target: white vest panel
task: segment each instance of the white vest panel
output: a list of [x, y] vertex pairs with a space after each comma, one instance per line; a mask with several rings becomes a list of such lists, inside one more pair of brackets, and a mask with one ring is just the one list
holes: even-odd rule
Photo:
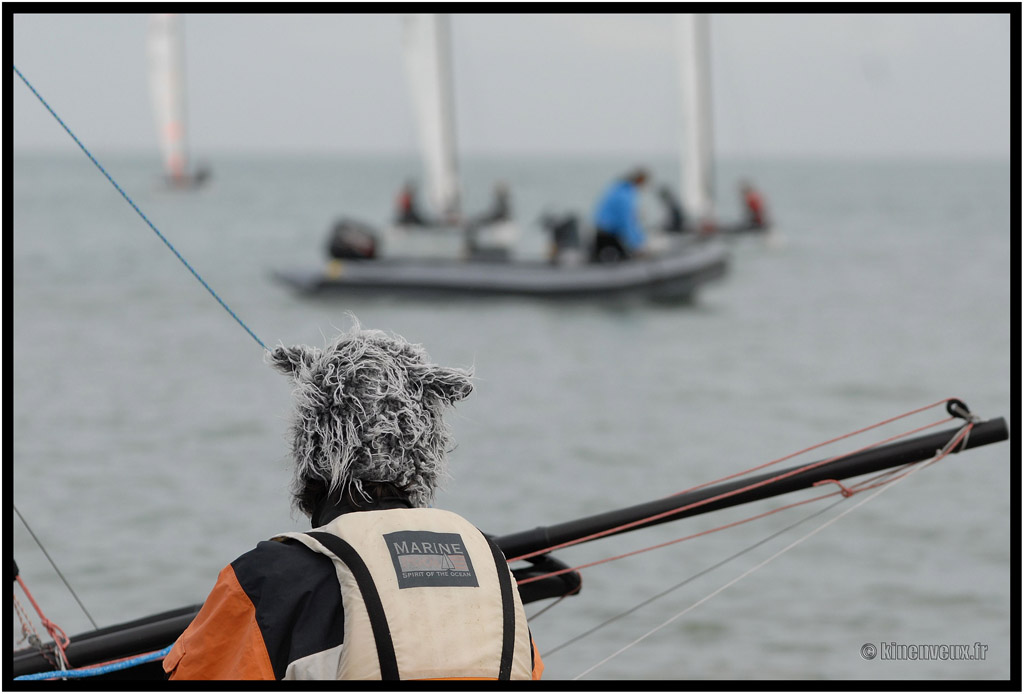
[[[490, 545], [477, 528], [456, 514], [438, 509], [415, 508], [345, 513], [316, 531], [331, 533], [346, 542], [364, 563], [381, 601], [401, 679], [454, 678], [498, 678], [503, 642], [503, 606], [495, 561]], [[279, 537], [294, 538], [313, 550], [332, 557], [340, 584], [345, 618], [344, 641], [337, 663], [337, 679], [381, 679], [380, 660], [367, 606], [352, 567], [311, 536], [301, 533], [286, 533]], [[532, 678], [532, 646], [524, 609], [511, 575], [515, 631], [511, 679]], [[337, 657], [333, 648], [327, 661], [313, 657], [308, 675], [322, 677]], [[307, 668], [296, 662], [295, 678]], [[509, 571], [503, 561], [500, 569]]]

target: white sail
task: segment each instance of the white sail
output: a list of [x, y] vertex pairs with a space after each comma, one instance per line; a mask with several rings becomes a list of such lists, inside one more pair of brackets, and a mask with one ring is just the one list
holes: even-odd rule
[[680, 52], [682, 106], [683, 112], [682, 165], [682, 185], [681, 196], [684, 212], [698, 223], [713, 223], [714, 213], [712, 104], [710, 66], [710, 17], [705, 14], [680, 14], [676, 18]]
[[453, 83], [450, 50], [449, 19], [447, 15], [427, 14], [416, 14], [404, 16], [404, 35], [406, 66], [411, 89], [419, 140], [426, 174], [428, 195], [434, 210], [442, 217], [453, 218], [459, 215], [460, 208], [455, 136]]
[[158, 137], [167, 176], [174, 181], [185, 180], [187, 165], [185, 108], [184, 101], [184, 64], [182, 30], [180, 16], [173, 14], [153, 14], [150, 19], [147, 49], [148, 53], [150, 85]]

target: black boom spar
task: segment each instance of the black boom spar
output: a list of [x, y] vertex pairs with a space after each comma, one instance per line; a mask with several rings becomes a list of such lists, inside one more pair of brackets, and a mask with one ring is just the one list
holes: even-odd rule
[[[637, 523], [619, 533], [755, 501], [807, 488], [823, 480], [841, 480], [929, 459], [950, 442], [960, 427], [876, 447], [866, 451], [849, 455], [801, 472], [796, 471], [814, 464], [808, 463], [783, 470], [748, 477], [592, 516], [493, 538], [509, 559], [574, 542], [632, 523]], [[1007, 422], [1001, 417], [975, 424], [966, 441], [956, 447], [955, 452], [1005, 440], [1009, 437]], [[781, 479], [754, 487], [758, 484], [777, 477]], [[723, 495], [729, 495], [713, 501], [703, 502]]]

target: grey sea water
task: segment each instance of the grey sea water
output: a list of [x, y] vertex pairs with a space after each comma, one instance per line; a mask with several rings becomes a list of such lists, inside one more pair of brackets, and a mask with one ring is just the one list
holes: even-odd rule
[[[320, 264], [328, 224], [342, 215], [382, 224], [400, 183], [417, 169], [411, 158], [213, 156], [213, 182], [196, 193], [162, 191], [154, 158], [97, 154], [110, 173], [196, 270], [266, 344], [322, 343], [356, 316], [365, 326], [393, 331], [424, 345], [437, 362], [475, 368], [477, 388], [451, 418], [458, 445], [450, 456], [452, 477], [437, 501], [497, 536], [646, 501], [745, 469], [944, 398], [962, 397], [980, 416], [1017, 418], [1011, 395], [1011, 285], [1010, 169], [1008, 162], [794, 161], [725, 162], [719, 167], [721, 215], [735, 216], [737, 178], [749, 175], [765, 192], [780, 242], [741, 238], [733, 246], [731, 274], [688, 306], [553, 304], [527, 300], [454, 301], [297, 297], [270, 279], [271, 269]], [[261, 347], [221, 308], [82, 154], [16, 155], [12, 227], [14, 387], [12, 441], [13, 499], [101, 627], [203, 601], [221, 567], [265, 537], [306, 526], [287, 506], [289, 383], [263, 363]], [[862, 499], [862, 495], [545, 658], [547, 678], [573, 678], [661, 625], [667, 625], [588, 674], [587, 679], [1006, 679], [1011, 671], [1012, 525], [1017, 444], [1000, 443], [955, 456], [919, 471], [682, 616], [672, 618]], [[821, 508], [818, 502], [686, 542], [586, 569], [582, 591], [530, 621], [542, 654]], [[477, 158], [462, 162], [468, 209], [482, 209], [497, 178], [511, 185], [524, 256], [542, 254], [547, 241], [534, 223], [543, 210], [589, 210], [599, 189], [632, 160]], [[8, 510], [8, 545], [45, 612], [72, 635], [91, 627], [19, 520]], [[558, 554], [577, 565], [664, 542], [804, 498], [798, 495], [598, 541]], [[983, 660], [863, 658], [862, 645], [969, 645]], [[936, 408], [885, 430], [891, 433], [944, 418]], [[672, 161], [650, 161], [656, 179], [675, 181]], [[798, 458], [800, 463], [840, 451], [831, 448]], [[644, 212], [652, 222], [660, 213], [649, 200]], [[844, 443], [847, 451], [880, 436]]]

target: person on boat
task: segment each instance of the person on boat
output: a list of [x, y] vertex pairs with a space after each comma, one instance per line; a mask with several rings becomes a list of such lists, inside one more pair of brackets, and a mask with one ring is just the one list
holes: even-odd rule
[[511, 217], [511, 208], [509, 187], [505, 182], [499, 181], [494, 188], [491, 208], [474, 220], [477, 227], [509, 220]]
[[491, 207], [468, 221], [465, 226], [465, 243], [467, 253], [472, 256], [480, 251], [477, 241], [478, 232], [484, 227], [510, 220], [512, 216], [509, 189], [506, 183], [500, 181], [495, 184]]
[[624, 260], [642, 253], [646, 242], [646, 235], [639, 221], [637, 209], [640, 189], [647, 181], [648, 175], [645, 169], [637, 168], [624, 177], [612, 183], [605, 191], [597, 204], [594, 216], [595, 235], [591, 256], [592, 262], [614, 262]]
[[419, 211], [416, 200], [416, 189], [415, 184], [411, 181], [407, 181], [400, 190], [396, 200], [396, 210], [395, 223], [399, 225], [422, 226], [429, 226], [429, 223], [424, 215]]
[[685, 230], [685, 216], [681, 205], [668, 186], [661, 186], [658, 191], [658, 196], [664, 205], [666, 216], [662, 226], [665, 231], [680, 233]]
[[762, 195], [753, 186], [749, 181], [741, 181], [740, 186], [740, 191], [743, 205], [746, 215], [746, 224], [749, 229], [764, 229], [768, 226], [766, 217], [764, 201]]
[[312, 532], [285, 532], [259, 544], [224, 568], [199, 613], [174, 644], [162, 665], [172, 679], [539, 679], [544, 667], [530, 633], [519, 592], [501, 550], [463, 517], [431, 506], [440, 483], [447, 475], [447, 453], [453, 445], [442, 415], [473, 390], [470, 372], [432, 364], [422, 347], [378, 330], [362, 330], [357, 323], [325, 347], [279, 346], [268, 353], [269, 363], [294, 381], [295, 409], [291, 432], [293, 466], [292, 505], [311, 520]]

